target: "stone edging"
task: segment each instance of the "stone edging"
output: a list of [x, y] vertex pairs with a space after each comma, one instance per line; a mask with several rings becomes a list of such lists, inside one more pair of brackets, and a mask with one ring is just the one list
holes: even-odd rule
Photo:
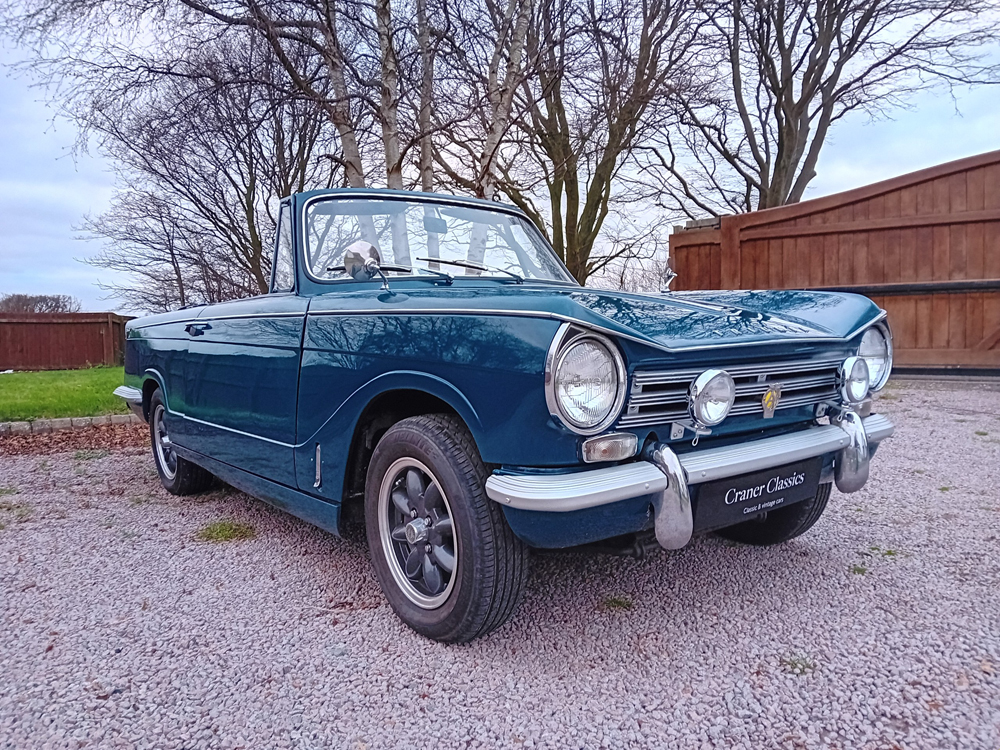
[[143, 424], [143, 420], [135, 414], [117, 414], [91, 417], [45, 419], [39, 419], [31, 421], [9, 422], [0, 422], [0, 436], [11, 435], [44, 434], [66, 430], [85, 429], [93, 426]]

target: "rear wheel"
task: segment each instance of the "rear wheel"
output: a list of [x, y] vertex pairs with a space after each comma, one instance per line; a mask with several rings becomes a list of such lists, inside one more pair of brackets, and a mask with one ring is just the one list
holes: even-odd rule
[[717, 534], [724, 538], [750, 545], [767, 546], [781, 543], [799, 536], [809, 530], [819, 519], [826, 507], [831, 493], [832, 483], [819, 484], [818, 493], [814, 498], [796, 503], [785, 508], [768, 512], [758, 518], [733, 526], [719, 530]]
[[208, 490], [214, 479], [213, 475], [201, 467], [177, 455], [167, 429], [165, 420], [166, 409], [161, 392], [158, 388], [150, 398], [149, 415], [149, 425], [153, 456], [159, 478], [165, 489], [176, 495], [189, 495]]
[[527, 579], [527, 550], [511, 531], [499, 507], [485, 496], [486, 471], [469, 432], [455, 416], [439, 414], [408, 418], [391, 427], [376, 446], [368, 471], [365, 498], [366, 529], [375, 573], [389, 602], [399, 617], [415, 631], [442, 642], [465, 642], [492, 631], [507, 621], [515, 609]]

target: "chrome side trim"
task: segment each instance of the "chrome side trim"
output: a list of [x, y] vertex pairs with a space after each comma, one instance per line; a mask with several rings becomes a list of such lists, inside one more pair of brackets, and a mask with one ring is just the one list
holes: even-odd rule
[[[518, 475], [493, 475], [486, 481], [486, 493], [492, 499], [515, 508], [554, 512], [565, 512], [598, 506], [667, 490], [674, 477], [685, 476], [688, 486], [767, 469], [822, 455], [839, 452], [851, 444], [851, 436], [840, 426], [832, 424], [813, 427], [788, 434], [730, 446], [701, 450], [677, 456], [677, 467], [670, 466], [669, 456], [661, 452], [660, 461], [667, 469], [659, 468], [648, 460], [571, 474]], [[895, 429], [892, 422], [883, 415], [876, 414], [861, 420], [869, 445], [890, 437]], [[683, 511], [683, 498], [677, 497], [677, 508]]]
[[133, 324], [129, 330], [135, 330], [173, 324], [186, 324], [200, 322], [205, 322], [229, 320], [250, 319], [289, 318], [294, 317], [305, 318], [306, 314], [302, 312], [289, 312], [285, 313], [254, 313], [216, 316], [165, 321], [156, 323], [142, 324]]
[[460, 308], [433, 310], [423, 309], [401, 309], [395, 307], [391, 310], [383, 309], [330, 310], [310, 311], [308, 316], [373, 315], [461, 315], [544, 318], [574, 324], [584, 329], [635, 342], [667, 352], [679, 352], [721, 350], [739, 347], [780, 345], [810, 343], [845, 344], [860, 331], [865, 329], [884, 316], [878, 317], [858, 328], [845, 337], [827, 336], [780, 338], [762, 341], [720, 342], [711, 344], [676, 347], [669, 347], [650, 338], [630, 334], [610, 329], [600, 325], [557, 313], [525, 310], [504, 310]]
[[640, 461], [629, 464], [568, 474], [522, 475], [491, 475], [486, 482], [486, 493], [492, 500], [514, 508], [539, 511], [566, 512], [584, 509], [616, 502], [622, 500], [661, 492], [666, 489], [668, 482], [665, 474], [650, 462]]
[[167, 410], [173, 415], [191, 422], [211, 427], [231, 433], [251, 438], [272, 444], [287, 448], [297, 448], [305, 444], [291, 444], [257, 435], [233, 428], [188, 416], [183, 413]]

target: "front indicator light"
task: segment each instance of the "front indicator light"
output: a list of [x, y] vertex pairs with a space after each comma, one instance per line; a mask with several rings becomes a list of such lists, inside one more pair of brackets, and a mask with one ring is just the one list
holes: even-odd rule
[[637, 435], [629, 433], [611, 433], [587, 439], [582, 444], [581, 450], [583, 461], [589, 463], [620, 461], [634, 456], [638, 446]]

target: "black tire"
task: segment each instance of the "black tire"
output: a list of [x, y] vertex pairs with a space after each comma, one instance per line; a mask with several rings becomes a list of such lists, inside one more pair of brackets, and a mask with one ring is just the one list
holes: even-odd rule
[[722, 529], [716, 532], [721, 537], [749, 545], [766, 546], [778, 544], [799, 536], [809, 530], [819, 519], [826, 507], [831, 493], [832, 483], [824, 483], [819, 486], [817, 494], [814, 498], [796, 503], [786, 508], [768, 512], [759, 518]]
[[389, 428], [376, 447], [368, 469], [365, 494], [366, 531], [374, 570], [388, 601], [401, 620], [418, 633], [435, 640], [450, 643], [467, 642], [495, 630], [512, 617], [527, 582], [528, 550], [510, 529], [499, 506], [486, 496], [484, 487], [487, 473], [471, 435], [460, 420], [446, 413], [407, 418]]
[[169, 437], [163, 422], [165, 406], [160, 389], [156, 389], [150, 399], [148, 418], [153, 457], [160, 480], [164, 488], [174, 495], [190, 495], [205, 491], [211, 487], [215, 477], [205, 469], [177, 455], [170, 446]]

